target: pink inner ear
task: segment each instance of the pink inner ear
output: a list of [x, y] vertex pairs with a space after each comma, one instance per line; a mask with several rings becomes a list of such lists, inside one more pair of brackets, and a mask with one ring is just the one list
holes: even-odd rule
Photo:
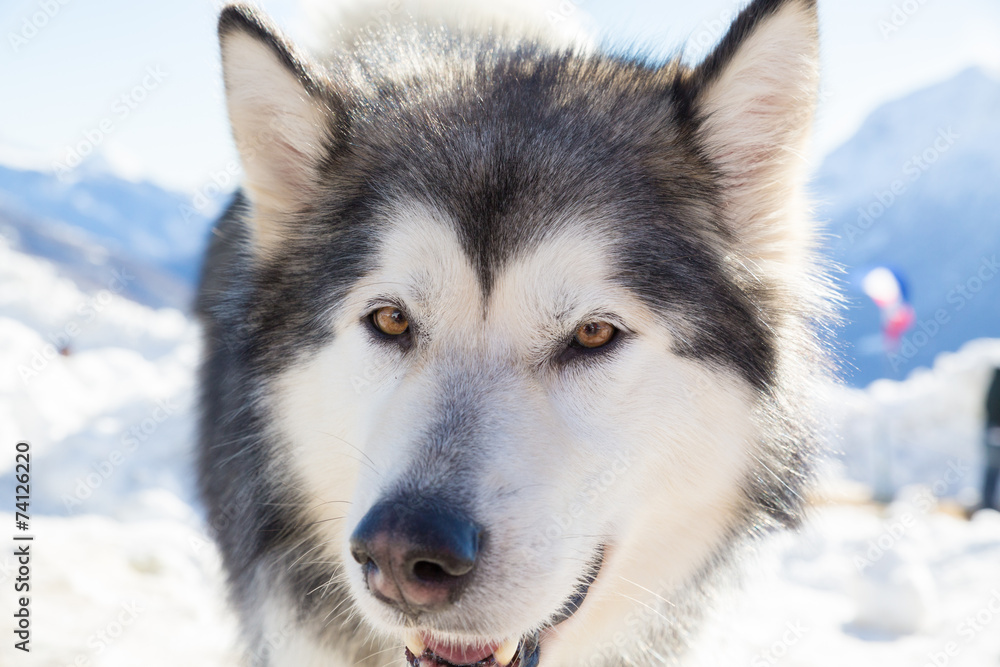
[[[251, 200], [265, 209], [280, 210], [295, 208], [310, 197], [314, 180], [313, 173], [317, 160], [314, 153], [322, 140], [322, 129], [318, 126], [321, 107], [315, 106], [316, 119], [309, 116], [309, 106], [315, 104], [302, 93], [295, 94], [290, 103], [304, 108], [274, 109], [276, 104], [289, 103], [288, 99], [272, 99], [266, 96], [268, 91], [254, 90], [251, 95], [231, 100], [232, 119]], [[282, 91], [274, 91], [275, 96]]]
[[726, 37], [733, 40], [723, 59], [706, 61], [711, 69], [704, 88], [699, 91], [699, 112], [704, 119], [701, 141], [723, 176], [727, 210], [735, 231], [744, 243], [743, 252], [757, 259], [786, 259], [790, 247], [802, 243], [807, 233], [803, 228], [803, 154], [807, 148], [818, 77], [818, 44], [815, 9], [804, 2], [787, 2], [774, 13], [755, 16], [752, 11], [741, 16], [745, 28]]
[[[308, 187], [311, 181], [309, 175], [313, 166], [313, 162], [311, 158], [282, 137], [276, 137], [270, 152], [272, 159], [262, 167], [269, 171], [274, 180], [278, 181], [285, 187], [297, 190]], [[268, 156], [262, 154], [261, 159], [266, 160]]]

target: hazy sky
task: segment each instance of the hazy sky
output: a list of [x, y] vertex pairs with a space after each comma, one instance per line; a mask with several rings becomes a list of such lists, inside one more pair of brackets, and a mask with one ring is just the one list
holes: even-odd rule
[[[117, 168], [178, 189], [195, 190], [208, 181], [210, 172], [224, 168], [234, 155], [223, 104], [214, 22], [219, 3], [207, 0], [4, 0], [0, 22], [0, 162], [45, 169], [68, 157], [72, 146], [93, 140]], [[977, 64], [1000, 73], [1000, 3], [995, 0], [820, 0], [823, 35], [824, 99], [817, 130], [817, 151], [821, 155], [849, 137], [873, 107]], [[636, 45], [667, 55], [687, 43], [691, 56], [721, 36], [723, 23], [741, 3], [725, 0], [583, 0], [576, 3], [605, 41], [618, 46]], [[297, 0], [261, 0], [261, 4], [279, 24], [295, 33], [302, 22]]]

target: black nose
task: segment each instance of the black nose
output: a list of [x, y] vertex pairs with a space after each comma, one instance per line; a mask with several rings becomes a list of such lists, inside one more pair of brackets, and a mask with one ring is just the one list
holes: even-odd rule
[[367, 513], [352, 535], [350, 544], [353, 558], [362, 565], [369, 589], [376, 597], [407, 612], [440, 610], [456, 602], [475, 567], [480, 548], [481, 528], [471, 520], [446, 509], [444, 504], [420, 499], [399, 498], [380, 502]]

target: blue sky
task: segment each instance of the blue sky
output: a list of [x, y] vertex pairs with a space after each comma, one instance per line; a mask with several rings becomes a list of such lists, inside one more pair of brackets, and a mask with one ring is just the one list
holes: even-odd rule
[[[174, 189], [197, 190], [234, 157], [225, 117], [214, 24], [219, 3], [206, 0], [141, 1], [131, 0], [6, 0], [0, 21], [0, 162], [24, 167], [51, 168], [70, 157], [73, 145], [94, 142], [116, 169], [133, 177], [149, 178]], [[816, 148], [820, 156], [848, 138], [871, 110], [879, 104], [948, 77], [969, 66], [980, 65], [1000, 77], [1000, 2], [987, 0], [820, 0], [823, 35], [824, 99], [817, 127]], [[634, 45], [665, 55], [686, 44], [692, 58], [721, 36], [721, 24], [741, 4], [730, 0], [582, 0], [577, 3], [605, 42], [622, 47]], [[294, 37], [304, 23], [297, 0], [262, 0], [261, 6]]]

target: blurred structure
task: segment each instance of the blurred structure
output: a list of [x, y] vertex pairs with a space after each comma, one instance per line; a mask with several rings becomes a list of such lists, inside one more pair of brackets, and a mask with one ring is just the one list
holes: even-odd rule
[[986, 456], [986, 467], [982, 503], [985, 508], [1000, 509], [997, 496], [997, 486], [1000, 479], [1000, 366], [994, 372], [987, 394], [986, 405], [986, 430], [985, 434]]

